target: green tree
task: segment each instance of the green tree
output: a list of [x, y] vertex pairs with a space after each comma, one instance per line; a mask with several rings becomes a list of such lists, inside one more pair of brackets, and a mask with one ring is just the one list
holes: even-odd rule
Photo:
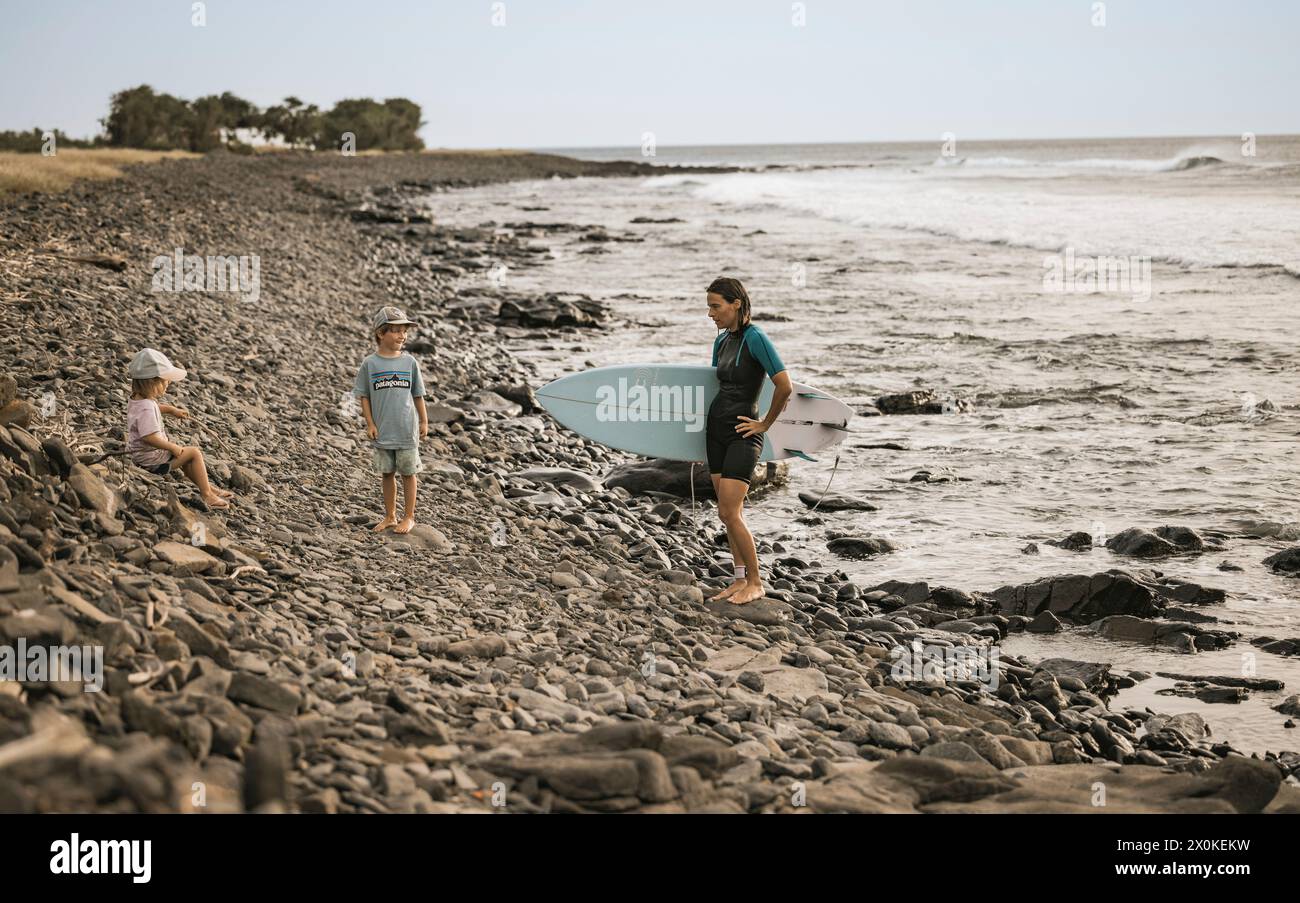
[[54, 134], [56, 149], [75, 147], [84, 148], [95, 146], [95, 141], [74, 139], [58, 129], [46, 130], [34, 128], [29, 131], [22, 132], [10, 131], [0, 131], [0, 150], [33, 153], [40, 153], [45, 145], [44, 135], [47, 130]]
[[189, 149], [198, 152], [206, 152], [218, 147], [222, 142], [221, 130], [231, 130], [255, 125], [259, 114], [257, 108], [251, 103], [228, 92], [224, 92], [221, 96], [211, 95], [200, 98], [190, 103], [191, 123], [189, 138]]
[[422, 124], [418, 105], [404, 98], [392, 98], [380, 103], [370, 98], [343, 99], [322, 116], [315, 143], [318, 149], [336, 149], [340, 147], [344, 133], [355, 134], [357, 150], [377, 149], [388, 150], [419, 150], [425, 146], [416, 132]]
[[188, 148], [194, 130], [193, 113], [186, 102], [168, 94], [157, 94], [147, 84], [115, 93], [111, 99], [109, 116], [101, 122], [107, 134], [107, 143], [116, 146], [156, 149]]
[[320, 129], [320, 110], [315, 104], [305, 105], [298, 97], [290, 96], [285, 98], [282, 104], [270, 107], [261, 115], [259, 124], [264, 133], [269, 137], [279, 136], [292, 147], [310, 146]]

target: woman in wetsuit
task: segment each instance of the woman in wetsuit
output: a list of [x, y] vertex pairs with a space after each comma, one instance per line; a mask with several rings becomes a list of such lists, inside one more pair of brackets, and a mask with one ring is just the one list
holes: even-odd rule
[[[716, 367], [720, 390], [709, 408], [706, 433], [709, 470], [719, 505], [719, 517], [725, 525], [735, 568], [735, 582], [710, 599], [727, 599], [734, 604], [746, 604], [764, 595], [754, 540], [743, 519], [743, 502], [764, 444], [763, 436], [781, 413], [792, 392], [790, 377], [766, 334], [750, 322], [750, 300], [740, 280], [724, 276], [713, 281], [707, 289], [708, 314], [720, 331], [714, 342], [712, 364]], [[766, 376], [776, 385], [772, 402], [762, 421], [757, 419], [757, 401]]]

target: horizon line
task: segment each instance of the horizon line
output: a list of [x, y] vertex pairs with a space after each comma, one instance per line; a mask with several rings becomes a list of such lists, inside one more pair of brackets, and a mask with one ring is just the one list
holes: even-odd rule
[[[1203, 133], [1161, 134], [1005, 138], [963, 138], [957, 135], [956, 140], [960, 143], [1052, 142], [1179, 139], [1240, 140], [1241, 133], [1208, 134]], [[915, 139], [782, 141], [769, 141], [714, 143], [710, 142], [665, 144], [657, 143], [656, 148], [728, 148], [788, 146], [861, 145], [880, 145], [927, 144], [946, 140], [941, 135], [937, 138]], [[598, 150], [636, 148], [638, 143], [625, 144], [540, 145], [517, 148], [499, 147], [495, 149], [517, 149], [533, 151], [576, 150]], [[1257, 137], [1282, 138], [1300, 138], [1300, 132], [1253, 133]], [[453, 149], [491, 149], [467, 146]]]

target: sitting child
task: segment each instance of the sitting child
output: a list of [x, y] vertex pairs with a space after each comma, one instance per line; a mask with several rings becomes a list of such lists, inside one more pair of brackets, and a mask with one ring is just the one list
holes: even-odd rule
[[182, 418], [190, 416], [186, 410], [156, 401], [167, 391], [169, 383], [186, 378], [186, 370], [174, 367], [164, 354], [152, 349], [144, 349], [136, 355], [129, 366], [129, 374], [132, 380], [132, 392], [127, 411], [127, 451], [135, 464], [155, 474], [164, 474], [174, 468], [180, 468], [197, 487], [205, 504], [211, 508], [228, 508], [233, 492], [215, 488], [209, 483], [203, 453], [198, 447], [183, 447], [168, 441], [161, 418], [164, 414]]

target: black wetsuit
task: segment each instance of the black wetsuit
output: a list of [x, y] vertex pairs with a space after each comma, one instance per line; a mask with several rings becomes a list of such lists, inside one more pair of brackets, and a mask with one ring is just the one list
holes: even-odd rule
[[710, 473], [749, 483], [762, 451], [764, 436], [760, 434], [747, 438], [735, 431], [740, 416], [758, 419], [757, 403], [765, 377], [774, 376], [785, 368], [770, 341], [759, 327], [749, 324], [738, 332], [724, 331], [715, 339], [712, 364], [717, 368], [719, 390], [710, 407], [707, 420], [706, 445]]

